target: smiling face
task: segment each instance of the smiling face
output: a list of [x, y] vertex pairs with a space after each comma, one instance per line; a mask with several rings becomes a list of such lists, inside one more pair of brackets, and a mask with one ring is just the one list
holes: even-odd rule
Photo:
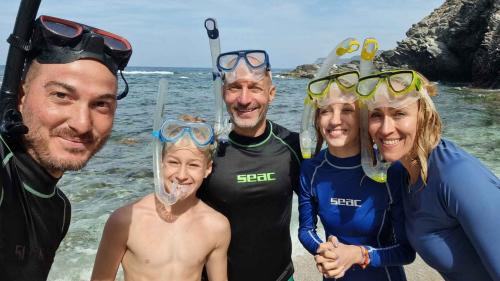
[[400, 160], [404, 162], [408, 159], [412, 159], [416, 156], [410, 155], [416, 139], [418, 114], [419, 106], [417, 101], [403, 108], [381, 107], [373, 109], [369, 113], [369, 134], [378, 146], [385, 160], [392, 162]]
[[212, 162], [209, 157], [208, 152], [200, 149], [187, 138], [183, 138], [175, 144], [169, 145], [165, 151], [165, 154], [163, 158], [163, 176], [165, 187], [167, 192], [172, 193], [171, 187], [173, 182], [177, 183], [177, 187], [181, 192], [181, 197], [177, 200], [181, 200], [189, 196], [194, 195], [196, 191], [201, 185], [203, 181], [210, 173], [212, 169]]
[[21, 95], [19, 107], [23, 117], [24, 123], [30, 130], [24, 138], [27, 152], [51, 174], [55, 177], [60, 177], [67, 170], [77, 170], [82, 168], [87, 162], [105, 143], [111, 132], [116, 106], [117, 79], [103, 64], [93, 60], [78, 60], [67, 64], [40, 64], [34, 61], [31, 66], [26, 78]]
[[252, 137], [260, 135], [264, 132], [266, 124], [266, 116], [269, 105], [273, 100], [275, 96], [275, 87], [272, 83], [268, 73], [262, 80], [256, 80], [247, 76], [230, 83], [224, 84], [224, 99], [229, 114], [230, 114], [234, 129], [238, 134]]
[[316, 122], [317, 127], [324, 140], [327, 142], [329, 151], [332, 154], [338, 157], [344, 157], [342, 158], [353, 156], [360, 152], [359, 135], [359, 109], [356, 103], [352, 102], [353, 103], [332, 103], [326, 106], [319, 108], [318, 111]]

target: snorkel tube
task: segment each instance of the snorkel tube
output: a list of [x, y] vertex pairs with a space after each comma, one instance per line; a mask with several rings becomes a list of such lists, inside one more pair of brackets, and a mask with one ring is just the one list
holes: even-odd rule
[[22, 0], [18, 12], [15, 23], [13, 32], [6, 41], [10, 44], [7, 58], [2, 85], [0, 91], [0, 134], [12, 138], [28, 133], [28, 129], [23, 123], [21, 114], [18, 109], [18, 97], [20, 84], [27, 53], [30, 49], [30, 40], [33, 30], [34, 21], [40, 5], [41, 0]]
[[[359, 101], [360, 109], [360, 127], [361, 149], [361, 159], [362, 167], [366, 175], [374, 181], [382, 183], [387, 181], [387, 171], [391, 163], [384, 161], [380, 153], [375, 150], [368, 132], [368, 107], [363, 103]], [[360, 67], [360, 78], [371, 74], [375, 71], [373, 60], [378, 49], [378, 41], [373, 38], [366, 38], [363, 44], [363, 47], [361, 52]]]
[[215, 111], [214, 130], [218, 140], [225, 143], [228, 139], [228, 135], [231, 130], [229, 118], [224, 118], [224, 108], [222, 88], [222, 79], [220, 74], [217, 68], [217, 58], [220, 53], [220, 45], [219, 32], [215, 18], [207, 18], [204, 23], [204, 25], [208, 35], [211, 54], [212, 64], [212, 68], [213, 88], [215, 100]]
[[[177, 200], [177, 184], [173, 181], [172, 188], [172, 192], [168, 194], [165, 190], [165, 187], [163, 179], [162, 167], [163, 149], [163, 144], [159, 138], [155, 136], [153, 146], [153, 166], [155, 190], [155, 195], [164, 205], [169, 206], [174, 204]], [[162, 116], [165, 110], [165, 103], [167, 92], [167, 80], [163, 78], [159, 80], [158, 98], [157, 96], [156, 106], [154, 114], [153, 129], [153, 134], [160, 131], [163, 120]]]
[[[317, 107], [312, 97], [308, 93], [304, 100], [304, 108], [302, 116], [300, 135], [300, 142], [301, 152], [304, 159], [311, 158], [315, 153], [317, 142], [317, 137], [314, 125], [315, 111]], [[339, 58], [347, 53], [351, 53], [359, 49], [359, 42], [353, 38], [347, 38], [337, 45], [328, 55], [317, 72], [314, 78], [319, 78], [328, 75], [331, 67], [337, 62]]]

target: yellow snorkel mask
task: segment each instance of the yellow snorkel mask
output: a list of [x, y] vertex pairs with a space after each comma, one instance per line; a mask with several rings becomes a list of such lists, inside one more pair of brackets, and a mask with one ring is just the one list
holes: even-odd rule
[[421, 96], [421, 91], [426, 91], [423, 85], [423, 79], [421, 75], [415, 71], [411, 70], [391, 70], [367, 76], [360, 78], [356, 88], [357, 95], [364, 104], [371, 110], [377, 107], [385, 107], [402, 108], [418, 100]]
[[300, 134], [300, 140], [301, 152], [304, 159], [311, 158], [314, 154], [316, 149], [317, 141], [316, 131], [314, 127], [314, 120], [315, 110], [320, 107], [325, 103], [331, 103], [332, 99], [351, 100], [342, 102], [351, 102], [357, 99], [354, 93], [355, 87], [359, 77], [358, 71], [345, 72], [327, 76], [331, 67], [337, 62], [340, 56], [356, 51], [359, 47], [359, 42], [353, 38], [347, 38], [337, 45], [329, 54], [316, 74], [316, 79], [312, 80], [308, 85], [307, 92], [304, 102], [304, 109], [302, 119]]

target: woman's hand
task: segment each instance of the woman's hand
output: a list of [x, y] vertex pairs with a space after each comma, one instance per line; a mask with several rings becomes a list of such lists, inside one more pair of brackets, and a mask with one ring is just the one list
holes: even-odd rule
[[335, 236], [330, 236], [327, 242], [321, 244], [318, 248], [318, 253], [315, 258], [318, 270], [327, 278], [339, 278], [343, 277], [346, 271], [354, 264], [360, 264], [364, 262], [363, 254], [360, 247], [355, 245], [347, 245], [339, 242]]

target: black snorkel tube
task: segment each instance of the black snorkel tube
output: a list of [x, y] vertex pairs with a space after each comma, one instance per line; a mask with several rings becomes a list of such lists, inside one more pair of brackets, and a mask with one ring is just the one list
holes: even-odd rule
[[20, 6], [18, 12], [15, 23], [13, 33], [8, 37], [7, 41], [10, 45], [6, 62], [3, 80], [0, 92], [0, 134], [10, 138], [14, 138], [27, 133], [28, 129], [23, 123], [21, 114], [18, 109], [18, 103], [20, 84], [27, 54], [30, 49], [30, 40], [33, 30], [34, 21], [36, 17], [41, 1], [42, 0], [21, 0]]

